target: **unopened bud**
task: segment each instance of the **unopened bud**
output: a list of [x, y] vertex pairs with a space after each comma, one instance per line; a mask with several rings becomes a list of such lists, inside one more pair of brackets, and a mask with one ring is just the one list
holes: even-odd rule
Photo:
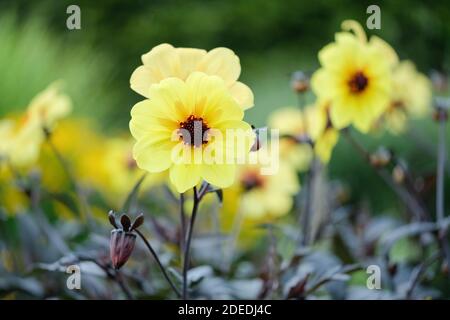
[[121, 216], [120, 222], [121, 228], [116, 220], [114, 212], [110, 211], [108, 215], [109, 220], [111, 224], [115, 229], [111, 231], [110, 244], [110, 253], [112, 264], [115, 269], [119, 269], [126, 263], [133, 252], [136, 240], [136, 234], [132, 232], [144, 223], [144, 218], [142, 214], [139, 215], [132, 224], [129, 217], [125, 214]]
[[298, 93], [303, 93], [309, 90], [310, 84], [309, 76], [304, 72], [302, 71], [297, 71], [292, 74], [291, 81], [291, 86], [294, 91]]
[[443, 73], [436, 70], [433, 70], [430, 75], [430, 78], [433, 85], [437, 92], [444, 92], [447, 90], [448, 86], [448, 76]]
[[450, 98], [438, 96], [434, 98], [434, 107], [435, 111], [433, 115], [434, 120], [437, 121], [447, 121], [448, 119], [448, 110], [450, 110]]
[[442, 109], [437, 109], [433, 114], [433, 119], [438, 122], [445, 121], [449, 120], [448, 119], [448, 113], [447, 111]]
[[390, 162], [392, 155], [390, 151], [388, 149], [384, 148], [379, 148], [375, 153], [370, 155], [370, 161], [372, 165], [378, 167], [382, 167], [386, 165]]
[[110, 252], [112, 264], [115, 269], [120, 269], [128, 260], [132, 253], [134, 249], [136, 239], [136, 235], [131, 232], [127, 232], [120, 229], [115, 229], [111, 231], [110, 246]]

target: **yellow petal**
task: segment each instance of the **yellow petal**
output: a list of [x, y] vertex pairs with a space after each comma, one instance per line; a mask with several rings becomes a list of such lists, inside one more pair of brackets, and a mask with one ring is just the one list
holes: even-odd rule
[[217, 76], [208, 76], [207, 74], [200, 72], [195, 72], [190, 75], [186, 81], [188, 96], [188, 103], [186, 103], [192, 107], [191, 113], [199, 117], [203, 117], [207, 121], [210, 126], [214, 127], [217, 122], [224, 120], [241, 120], [243, 117], [243, 111], [230, 95], [226, 86], [222, 79]]
[[235, 178], [236, 166], [233, 164], [224, 164], [220, 165], [216, 164], [203, 164], [201, 174], [204, 179], [211, 184], [218, 187], [223, 188], [229, 187], [233, 183]]
[[167, 169], [171, 166], [171, 153], [176, 143], [167, 139], [163, 137], [157, 139], [153, 137], [147, 136], [136, 143], [133, 148], [133, 157], [135, 158], [137, 165], [141, 168], [150, 172], [161, 172]]
[[200, 165], [190, 164], [176, 164], [171, 167], [169, 177], [170, 175], [170, 180], [176, 189], [178, 193], [183, 193], [197, 185], [200, 181], [200, 177], [201, 167]]
[[176, 77], [181, 78], [181, 67], [179, 57], [175, 48], [169, 44], [162, 44], [155, 47], [150, 51], [142, 56], [142, 61], [144, 65], [151, 73], [154, 81], [158, 82], [169, 77]]
[[370, 45], [376, 48], [376, 50], [380, 51], [383, 56], [383, 59], [389, 63], [390, 67], [394, 67], [398, 62], [399, 60], [397, 54], [393, 48], [385, 41], [377, 36], [373, 35], [370, 39]]
[[329, 162], [332, 152], [332, 151], [338, 140], [339, 134], [338, 130], [332, 129], [327, 129], [322, 136], [316, 141], [315, 146], [315, 152], [321, 161], [325, 164]]
[[230, 92], [233, 97], [240, 106], [245, 110], [250, 108], [253, 107], [254, 103], [254, 98], [253, 93], [250, 88], [246, 85], [240, 82], [237, 82], [230, 87]]
[[349, 106], [347, 105], [346, 104], [346, 100], [340, 99], [336, 99], [336, 100], [332, 105], [330, 109], [330, 117], [334, 127], [338, 129], [341, 129], [347, 127], [351, 122], [353, 117], [352, 116], [353, 110], [348, 110]]
[[329, 99], [333, 97], [336, 93], [338, 84], [333, 76], [331, 72], [323, 68], [321, 68], [315, 72], [312, 76], [311, 81], [311, 85], [313, 90], [315, 94], [321, 98], [325, 99]]
[[177, 48], [176, 51], [179, 57], [181, 68], [181, 75], [182, 79], [186, 79], [189, 75], [191, 73], [195, 71], [201, 60], [207, 53], [206, 50], [201, 49], [189, 48]]
[[200, 62], [197, 69], [199, 71], [201, 71], [209, 75], [216, 75], [223, 79], [227, 85], [227, 86], [231, 86], [239, 77], [241, 70], [239, 59], [232, 50], [225, 48], [215, 48], [207, 53]]
[[150, 98], [149, 92], [150, 86], [155, 83], [157, 83], [160, 79], [159, 77], [155, 77], [153, 73], [145, 66], [139, 66], [132, 74], [130, 80], [130, 87], [136, 92], [140, 94], [145, 97]]
[[132, 136], [137, 140], [153, 131], [158, 131], [165, 132], [170, 137], [173, 130], [177, 128], [177, 123], [175, 120], [167, 119], [165, 108], [159, 108], [155, 100], [144, 100], [136, 104], [131, 111], [131, 119], [129, 125]]

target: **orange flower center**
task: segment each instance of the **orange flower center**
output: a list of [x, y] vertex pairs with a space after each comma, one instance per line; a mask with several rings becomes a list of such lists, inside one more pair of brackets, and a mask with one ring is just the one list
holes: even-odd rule
[[186, 144], [191, 146], [198, 147], [208, 142], [207, 135], [207, 131], [210, 129], [207, 124], [202, 117], [198, 117], [191, 115], [185, 120], [187, 121], [180, 122], [179, 127], [179, 131], [180, 139]]
[[348, 82], [349, 87], [351, 92], [354, 93], [361, 93], [368, 85], [369, 80], [363, 72], [359, 71], [358, 70], [351, 78]]

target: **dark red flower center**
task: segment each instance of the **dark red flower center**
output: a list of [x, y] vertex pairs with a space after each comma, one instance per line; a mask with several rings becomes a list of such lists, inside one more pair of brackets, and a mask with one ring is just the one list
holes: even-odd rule
[[265, 182], [262, 176], [257, 172], [246, 172], [241, 179], [241, 184], [244, 190], [245, 191], [249, 191], [254, 189], [263, 187]]
[[348, 82], [348, 84], [352, 93], [359, 93], [361, 92], [367, 87], [369, 80], [362, 71], [357, 71]]
[[180, 138], [185, 144], [190, 145], [195, 147], [199, 147], [203, 144], [205, 144], [208, 142], [207, 135], [207, 131], [210, 129], [207, 124], [202, 117], [198, 117], [191, 115], [185, 120], [187, 121], [180, 122], [179, 127], [179, 132]]

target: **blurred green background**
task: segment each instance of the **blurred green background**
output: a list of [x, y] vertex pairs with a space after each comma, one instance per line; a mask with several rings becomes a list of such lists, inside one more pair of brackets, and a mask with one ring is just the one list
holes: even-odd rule
[[[140, 63], [140, 56], [159, 43], [168, 42], [175, 46], [196, 47], [209, 49], [222, 45], [233, 49], [241, 58], [242, 72], [241, 79], [253, 89], [255, 96], [255, 107], [248, 112], [247, 119], [257, 126], [264, 125], [267, 115], [276, 108], [296, 104], [296, 97], [289, 88], [290, 73], [296, 69], [313, 70], [318, 66], [316, 55], [320, 48], [331, 41], [344, 19], [356, 19], [364, 25], [367, 18], [366, 7], [374, 2], [345, 0], [337, 1], [300, 1], [296, 0], [278, 1], [257, 0], [239, 1], [198, 0], [108, 1], [32, 1], [19, 0], [15, 1], [0, 1], [0, 115], [5, 115], [15, 109], [22, 109], [34, 95], [55, 79], [64, 79], [67, 91], [74, 100], [76, 114], [96, 118], [100, 129], [110, 133], [127, 130], [130, 108], [142, 98], [129, 88], [129, 76]], [[381, 30], [369, 33], [379, 35], [393, 45], [401, 58], [413, 60], [422, 72], [427, 73], [432, 69], [450, 70], [449, 44], [450, 40], [450, 6], [446, 0], [427, 2], [415, 0], [376, 2], [381, 8]], [[347, 145], [341, 141], [333, 157], [330, 168], [331, 177], [341, 179], [348, 183], [356, 198], [368, 199], [377, 209], [392, 208], [394, 199], [390, 190], [352, 153]], [[399, 151], [419, 173], [431, 174], [435, 167], [434, 157], [424, 152], [409, 139], [380, 136], [364, 142], [374, 146], [381, 141]], [[81, 7], [81, 30], [70, 31], [66, 27], [66, 7], [75, 3]], [[433, 150], [435, 133], [432, 122], [420, 123], [424, 141]]]

